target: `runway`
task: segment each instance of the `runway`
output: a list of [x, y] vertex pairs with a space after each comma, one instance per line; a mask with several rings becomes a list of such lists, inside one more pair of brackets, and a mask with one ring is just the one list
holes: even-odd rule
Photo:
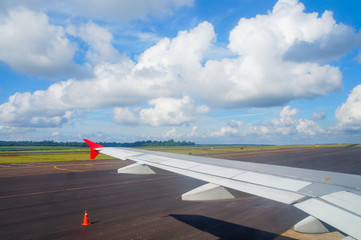
[[[296, 223], [308, 215], [290, 206], [256, 197], [249, 197], [236, 201], [201, 203], [180, 201], [181, 194], [205, 183], [198, 180], [173, 174], [159, 175], [138, 175], [116, 174], [116, 169], [131, 163], [115, 160], [94, 161], [38, 164], [27, 164], [3, 165], [0, 169], [0, 239], [294, 239], [281, 235]], [[285, 165], [318, 169], [360, 174], [361, 148], [343, 148], [290, 149], [282, 151], [264, 151], [250, 153], [226, 154], [217, 157]], [[88, 226], [81, 226], [85, 209], [87, 210], [92, 224]]]

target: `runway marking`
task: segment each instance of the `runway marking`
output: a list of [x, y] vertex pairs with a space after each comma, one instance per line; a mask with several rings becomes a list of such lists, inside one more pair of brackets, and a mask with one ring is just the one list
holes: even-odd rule
[[39, 195], [53, 193], [67, 192], [69, 191], [82, 190], [94, 188], [106, 187], [109, 186], [122, 185], [136, 183], [148, 182], [162, 180], [174, 178], [178, 177], [176, 176], [170, 176], [168, 177], [160, 178], [131, 181], [115, 183], [104, 184], [91, 186], [78, 187], [72, 188], [63, 189], [46, 191], [40, 192], [35, 192], [19, 194], [3, 196], [0, 196], [0, 199], [29, 196]]
[[[34, 166], [22, 167], [17, 167], [6, 165], [8, 167], [2, 166], [0, 164], [0, 170], [13, 170], [20, 169], [37, 168], [42, 168], [51, 167], [51, 165]], [[89, 163], [73, 164], [69, 164], [57, 165], [60, 166], [70, 166], [83, 165], [87, 165], [89, 166], [94, 165], [109, 164], [113, 164], [117, 162], [103, 162], [101, 163]]]
[[54, 169], [66, 171], [75, 172], [84, 172], [86, 171], [78, 170], [74, 170], [57, 167], [60, 166], [62, 167], [65, 166], [91, 166], [103, 164], [109, 164], [107, 163], [111, 164], [115, 162], [107, 162], [105, 163], [91, 163], [75, 164], [68, 164], [58, 165], [54, 165]]
[[85, 171], [77, 170], [73, 170], [69, 169], [59, 168], [55, 165], [54, 164], [54, 169], [65, 171], [76, 172], [83, 172]]
[[[37, 166], [27, 167], [23, 167], [9, 166], [10, 167], [5, 170], [21, 169], [34, 168], [39, 168], [50, 167], [48, 166]], [[6, 169], [4, 168], [2, 169], [0, 169], [1, 170]]]

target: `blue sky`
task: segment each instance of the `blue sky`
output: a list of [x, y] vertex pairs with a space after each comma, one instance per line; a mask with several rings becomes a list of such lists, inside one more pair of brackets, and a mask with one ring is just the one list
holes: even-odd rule
[[128, 1], [101, 0], [56, 1], [34, 0], [22, 1], [0, 0], [0, 140], [29, 140], [80, 141], [84, 138], [100, 141], [130, 142], [140, 140], [189, 140], [197, 143], [284, 144], [361, 143], [361, 29], [360, 1], [329, 0], [325, 1], [297, 0], [262, 1], [244, 0], [146, 0]]

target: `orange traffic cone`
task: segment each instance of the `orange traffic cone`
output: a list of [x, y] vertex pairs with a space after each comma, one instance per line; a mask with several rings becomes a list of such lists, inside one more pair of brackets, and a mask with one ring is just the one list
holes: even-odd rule
[[85, 211], [83, 224], [81, 225], [90, 225], [90, 223], [88, 217], [87, 211]]

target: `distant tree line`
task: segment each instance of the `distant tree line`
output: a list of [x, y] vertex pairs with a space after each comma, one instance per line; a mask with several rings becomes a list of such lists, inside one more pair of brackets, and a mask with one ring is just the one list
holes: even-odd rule
[[[144, 141], [138, 141], [131, 143], [104, 142], [99, 142], [99, 144], [108, 147], [154, 147], [185, 146], [192, 146], [196, 143], [188, 141], [189, 142], [183, 141], [175, 141], [172, 139], [167, 141], [150, 141], [152, 140]], [[88, 145], [84, 142], [65, 142], [45, 141], [0, 141], [0, 146], [45, 146], [68, 147], [87, 147]]]
[[[196, 144], [193, 142], [187, 141], [189, 142], [183, 141], [174, 141], [172, 138], [171, 140], [165, 141], [150, 141], [152, 140], [144, 141], [139, 141], [132, 143], [120, 143], [119, 147], [160, 147], [179, 146], [193, 146]], [[104, 143], [104, 146], [107, 146], [105, 145], [109, 143]]]
[[61, 142], [49, 141], [46, 140], [42, 141], [0, 141], [0, 146], [47, 146], [66, 147], [85, 147], [88, 145], [84, 142]]

